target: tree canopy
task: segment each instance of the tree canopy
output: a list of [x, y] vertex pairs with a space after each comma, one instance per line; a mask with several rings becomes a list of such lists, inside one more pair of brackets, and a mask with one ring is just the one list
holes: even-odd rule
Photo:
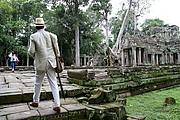
[[[46, 23], [46, 30], [57, 34], [59, 41], [58, 41], [60, 48], [61, 54], [65, 61], [65, 65], [69, 65], [76, 64], [77, 58], [80, 63], [80, 56], [85, 54], [89, 56], [93, 56], [96, 53], [97, 45], [101, 44], [103, 40], [109, 41], [108, 33], [110, 30], [114, 37], [114, 42], [110, 42], [111, 48], [114, 44], [115, 40], [118, 36], [119, 31], [121, 26], [122, 26], [126, 11], [125, 9], [120, 10], [117, 17], [112, 17], [109, 22], [108, 14], [109, 16], [111, 13], [112, 5], [110, 4], [110, 0], [64, 0], [60, 1], [38, 0], [1, 0], [0, 3], [0, 61], [0, 65], [8, 65], [8, 55], [11, 51], [15, 52], [20, 60], [20, 65], [33, 64], [33, 59], [27, 57], [27, 49], [29, 41], [29, 37], [32, 33], [36, 31], [34, 26], [34, 21], [36, 17], [43, 17]], [[133, 7], [130, 11], [126, 26], [125, 27], [125, 31], [133, 34], [133, 30], [135, 29], [134, 19], [133, 17], [135, 13], [139, 15], [141, 13], [140, 8], [145, 9], [145, 7], [139, 7], [141, 3], [137, 0], [133, 0]], [[154, 26], [160, 26], [164, 25], [164, 21], [157, 19], [149, 19], [141, 26], [143, 31], [145, 31]], [[81, 9], [85, 7], [88, 8], [87, 10]], [[106, 35], [103, 35], [105, 31]], [[144, 5], [149, 5], [148, 3]], [[28, 59], [30, 61], [28, 64]]]

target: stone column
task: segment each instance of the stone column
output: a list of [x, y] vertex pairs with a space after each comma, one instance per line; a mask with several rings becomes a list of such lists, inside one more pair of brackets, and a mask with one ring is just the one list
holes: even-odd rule
[[155, 54], [152, 54], [152, 65], [155, 65]]
[[134, 68], [137, 64], [136, 55], [136, 47], [132, 47], [132, 54], [133, 66]]
[[180, 53], [178, 52], [177, 51], [178, 57], [178, 64], [180, 64]]
[[170, 53], [170, 63], [173, 63], [173, 55], [174, 54]]
[[84, 65], [87, 65], [86, 56], [84, 53]]
[[129, 54], [129, 50], [128, 48], [126, 52], [127, 54], [126, 60], [127, 62], [126, 63], [128, 67], [129, 65], [129, 56], [130, 58]]
[[167, 53], [165, 53], [165, 62], [167, 65], [168, 62], [168, 58], [167, 60], [168, 56], [167, 58]]
[[148, 63], [148, 53], [146, 49], [144, 49], [144, 63], [143, 61], [144, 65]]
[[156, 58], [156, 64], [159, 65], [159, 55], [157, 53]]
[[139, 49], [138, 53], [139, 51], [138, 58], [138, 65], [141, 65], [141, 48], [139, 48]]
[[164, 64], [165, 62], [165, 57], [163, 53], [162, 55], [161, 64]]
[[123, 67], [124, 65], [124, 49], [122, 49], [121, 57], [121, 61]]

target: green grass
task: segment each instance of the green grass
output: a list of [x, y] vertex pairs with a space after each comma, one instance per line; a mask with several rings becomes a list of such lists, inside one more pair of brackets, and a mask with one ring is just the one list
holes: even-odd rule
[[[180, 120], [180, 87], [175, 87], [177, 88], [167, 89], [169, 90], [155, 91], [151, 92], [127, 98], [127, 103], [126, 108], [127, 114], [136, 115], [142, 115], [146, 117], [146, 120]], [[167, 98], [168, 97], [172, 97], [176, 100], [176, 104], [164, 107], [163, 105], [164, 103], [165, 98]]]

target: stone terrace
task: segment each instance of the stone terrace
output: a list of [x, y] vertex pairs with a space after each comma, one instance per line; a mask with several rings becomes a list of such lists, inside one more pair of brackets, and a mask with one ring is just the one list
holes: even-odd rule
[[[13, 120], [17, 119], [40, 120], [58, 119], [65, 120], [99, 120], [104, 118], [113, 120], [118, 119], [124, 119], [126, 116], [124, 105], [124, 100], [120, 99], [116, 101], [110, 103], [98, 104], [87, 104], [83, 102], [79, 102], [78, 98], [83, 99], [82, 95], [88, 88], [75, 84], [69, 84], [67, 77], [67, 71], [65, 70], [60, 74], [63, 87], [66, 97], [65, 101], [61, 96], [61, 107], [62, 109], [60, 113], [58, 114], [52, 110], [53, 106], [52, 96], [50, 87], [46, 76], [45, 78], [42, 87], [41, 99], [40, 106], [37, 108], [30, 107], [28, 103], [32, 101], [33, 89], [33, 83], [35, 78], [34, 71], [27, 69], [18, 67], [20, 68], [13, 73], [6, 68], [5, 69], [1, 68], [0, 77], [0, 120]], [[105, 69], [100, 69], [96, 71], [103, 71], [104, 73]]]

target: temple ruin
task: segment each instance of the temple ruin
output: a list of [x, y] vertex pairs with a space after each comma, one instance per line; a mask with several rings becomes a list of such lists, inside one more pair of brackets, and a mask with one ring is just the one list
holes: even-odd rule
[[138, 32], [134, 35], [131, 35], [127, 33], [126, 34], [124, 38], [122, 43], [121, 64], [123, 66], [131, 66], [150, 65], [155, 65], [174, 64], [180, 64], [180, 52], [179, 48], [180, 44], [180, 38], [179, 27], [175, 25], [171, 25], [173, 26], [155, 27], [154, 27], [149, 30], [146, 33]]
[[[125, 33], [121, 43], [120, 57], [119, 58], [115, 57], [110, 53], [105, 45], [105, 44], [100, 45], [97, 47], [97, 51], [94, 57], [93, 61], [95, 66], [139, 66], [148, 65], [152, 66], [153, 65], [157, 65], [180, 64], [180, 36], [179, 27], [175, 25], [169, 26], [170, 25], [166, 25], [162, 27], [153, 27], [146, 32], [146, 33], [139, 31], [137, 31], [135, 35], [130, 35], [129, 33]], [[81, 65], [88, 66], [90, 66], [92, 61], [93, 56], [89, 56], [83, 55], [85, 56], [81, 56]]]

